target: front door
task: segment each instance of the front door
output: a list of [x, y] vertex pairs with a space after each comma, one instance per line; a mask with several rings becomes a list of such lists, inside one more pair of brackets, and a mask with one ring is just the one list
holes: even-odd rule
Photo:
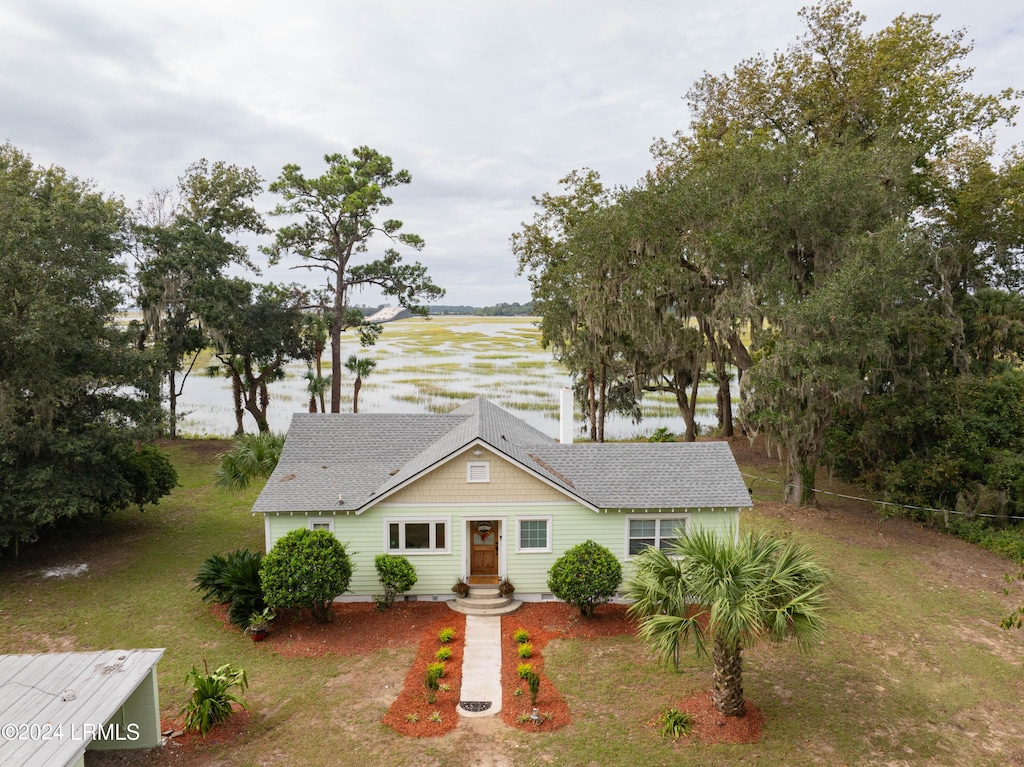
[[471, 521], [470, 526], [471, 536], [470, 577], [489, 576], [498, 577], [499, 521]]

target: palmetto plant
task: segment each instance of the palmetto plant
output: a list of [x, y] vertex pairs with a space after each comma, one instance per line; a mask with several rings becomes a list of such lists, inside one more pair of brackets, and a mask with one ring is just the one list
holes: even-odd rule
[[195, 590], [200, 592], [204, 600], [230, 603], [228, 617], [232, 624], [244, 629], [253, 613], [262, 610], [266, 607], [263, 599], [260, 572], [263, 556], [261, 552], [252, 552], [247, 549], [241, 549], [224, 555], [214, 554], [202, 563], [193, 581]]
[[352, 354], [345, 363], [345, 368], [356, 376], [354, 385], [353, 400], [353, 413], [358, 413], [358, 396], [362, 386], [362, 379], [369, 376], [376, 367], [376, 362], [369, 358], [358, 358]]
[[248, 687], [245, 671], [226, 664], [210, 673], [204, 661], [204, 673], [200, 673], [194, 666], [184, 680], [193, 687], [193, 694], [181, 711], [185, 716], [185, 730], [190, 731], [199, 731], [204, 737], [214, 725], [226, 720], [232, 715], [232, 703], [237, 703], [244, 708], [248, 708], [248, 704], [231, 690], [236, 687], [243, 691]]
[[635, 575], [626, 583], [626, 597], [633, 601], [629, 613], [640, 618], [638, 633], [665, 661], [676, 658], [679, 645], [692, 641], [697, 655], [707, 655], [710, 645], [714, 668], [713, 703], [726, 716], [742, 716], [744, 711], [742, 680], [742, 648], [764, 638], [775, 643], [791, 637], [806, 649], [823, 631], [822, 613], [826, 598], [827, 572], [813, 561], [810, 548], [792, 541], [781, 541], [762, 533], [721, 537], [703, 529], [682, 536], [670, 552], [648, 547], [637, 557]]
[[243, 435], [237, 439], [232, 449], [220, 455], [221, 464], [214, 472], [215, 485], [224, 490], [244, 491], [252, 481], [268, 478], [278, 463], [285, 440], [284, 435], [267, 432], [254, 435]]

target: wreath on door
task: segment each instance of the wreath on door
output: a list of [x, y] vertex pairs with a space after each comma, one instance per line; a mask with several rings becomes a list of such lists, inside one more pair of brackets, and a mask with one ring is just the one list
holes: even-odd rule
[[492, 530], [491, 525], [485, 522], [483, 523], [478, 523], [476, 527], [476, 531], [481, 541], [482, 542], [486, 542], [491, 534]]

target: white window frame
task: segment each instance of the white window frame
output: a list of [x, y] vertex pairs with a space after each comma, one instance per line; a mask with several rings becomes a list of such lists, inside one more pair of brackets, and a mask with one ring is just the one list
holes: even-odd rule
[[[526, 554], [537, 553], [552, 553], [553, 525], [553, 517], [550, 515], [531, 515], [529, 516], [517, 516], [515, 521], [516, 541], [516, 553]], [[546, 532], [547, 546], [543, 548], [537, 547], [522, 547], [522, 522], [537, 522], [542, 521], [546, 523]]]
[[660, 548], [663, 537], [679, 537], [677, 536], [662, 536], [662, 521], [677, 521], [682, 520], [684, 524], [684, 529], [689, 530], [691, 514], [687, 513], [666, 513], [662, 514], [632, 514], [626, 516], [625, 525], [625, 540], [624, 553], [627, 560], [634, 558], [637, 554], [630, 554], [630, 545], [632, 538], [630, 534], [630, 521], [655, 521], [654, 546]]
[[307, 528], [310, 530], [325, 529], [332, 534], [334, 533], [334, 517], [313, 517], [307, 519]]
[[[383, 552], [408, 556], [425, 556], [451, 553], [452, 539], [452, 524], [451, 517], [388, 517], [383, 520]], [[425, 549], [405, 549], [405, 528], [406, 524], [429, 524], [429, 534], [431, 546]], [[392, 549], [390, 545], [390, 527], [393, 523], [400, 525], [399, 536], [400, 548]], [[437, 523], [443, 523], [445, 527], [445, 544], [443, 548], [438, 548], [435, 543], [436, 527]]]
[[[467, 461], [467, 483], [490, 483], [490, 474], [489, 470], [490, 466], [490, 461]], [[483, 478], [474, 478], [474, 470], [482, 471]]]

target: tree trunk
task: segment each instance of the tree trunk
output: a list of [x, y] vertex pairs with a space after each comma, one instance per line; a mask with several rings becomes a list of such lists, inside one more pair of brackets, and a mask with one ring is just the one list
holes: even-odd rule
[[[318, 346], [316, 352], [316, 376], [318, 382], [322, 382], [322, 364], [321, 359], [323, 350], [322, 346]], [[324, 387], [318, 383], [318, 387], [320, 410], [321, 413], [326, 413], [325, 399], [324, 394]], [[316, 412], [314, 408], [313, 412]]]
[[244, 435], [244, 425], [243, 420], [244, 412], [242, 402], [242, 391], [240, 379], [236, 373], [232, 370], [232, 384], [236, 425], [235, 437], [239, 437]]
[[734, 428], [732, 408], [730, 380], [724, 360], [716, 359], [715, 364], [719, 388], [718, 395], [719, 424], [720, 436], [727, 438], [734, 437]]
[[587, 367], [588, 392], [590, 431], [590, 438], [592, 442], [597, 442], [597, 412], [595, 398], [595, 375], [592, 367]]
[[792, 469], [787, 483], [784, 502], [791, 505], [808, 506], [815, 506], [814, 477], [816, 472], [817, 460], [813, 464], [806, 461], [802, 461]]
[[604, 432], [606, 416], [607, 390], [606, 366], [602, 361], [601, 368], [598, 411], [598, 424], [597, 441], [602, 444], [605, 440]]
[[741, 717], [745, 715], [742, 681], [742, 657], [739, 642], [731, 646], [719, 638], [715, 638], [713, 653], [714, 668], [712, 701], [717, 710], [726, 716]]
[[341, 377], [338, 373], [342, 368], [341, 332], [344, 308], [336, 304], [331, 331], [331, 351], [332, 369], [331, 392], [331, 413], [340, 413], [341, 387]]
[[170, 438], [177, 438], [176, 427], [176, 419], [177, 421], [176, 408], [177, 392], [176, 388], [175, 371], [170, 369], [167, 373], [169, 389], [168, 402], [169, 408], [168, 429]]
[[355, 380], [354, 386], [353, 397], [353, 413], [358, 413], [358, 398], [362, 383], [361, 379], [358, 375]]

